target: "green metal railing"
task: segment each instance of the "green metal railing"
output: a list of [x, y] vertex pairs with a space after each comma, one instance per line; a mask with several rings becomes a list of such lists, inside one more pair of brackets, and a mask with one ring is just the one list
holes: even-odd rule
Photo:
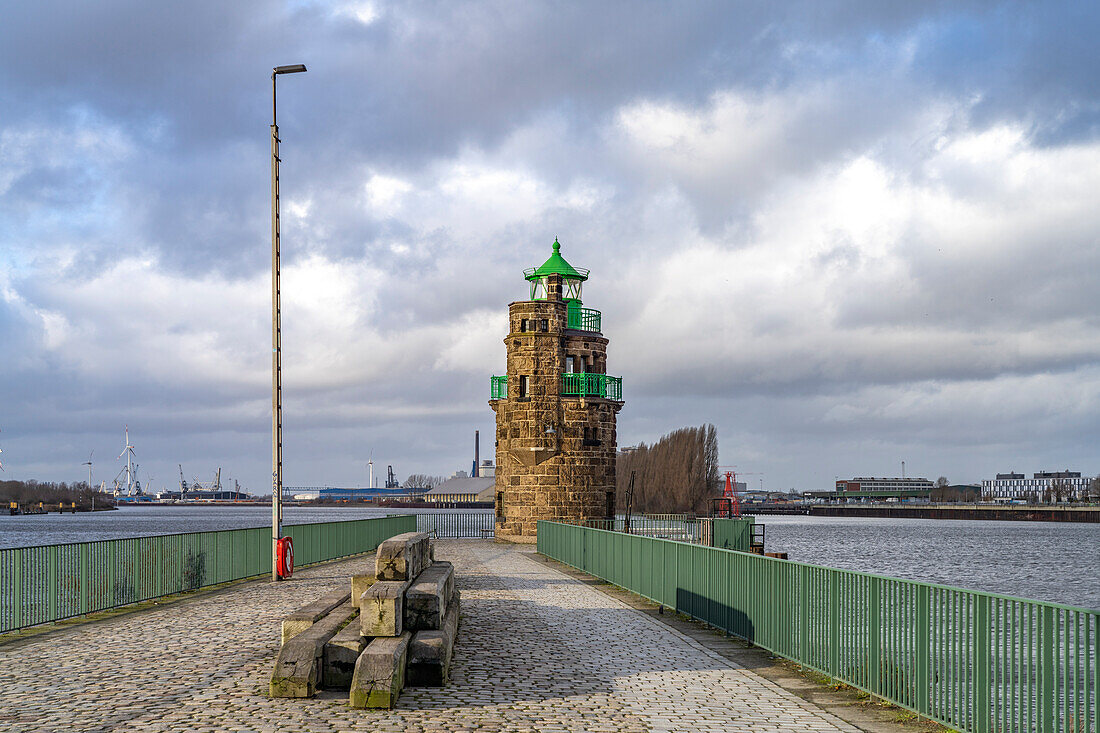
[[[190, 533], [19, 548], [0, 549], [0, 633], [250, 577], [271, 573], [272, 550], [271, 527]], [[371, 551], [386, 537], [416, 529], [417, 521], [413, 514], [369, 519], [283, 526], [285, 534], [293, 538], [294, 558], [297, 567]]]
[[562, 373], [561, 394], [567, 396], [584, 396], [599, 397], [617, 401], [622, 401], [622, 378], [603, 374], [587, 373]]
[[588, 519], [565, 523], [615, 532], [619, 532], [654, 538], [664, 539], [710, 546], [712, 542], [712, 520], [708, 518], [687, 517], [687, 515], [638, 515], [624, 516], [620, 515], [612, 519]]
[[567, 328], [572, 329], [596, 332], [601, 332], [601, 312], [597, 310], [582, 307], [570, 302], [567, 308]]
[[420, 513], [416, 514], [417, 522], [416, 530], [420, 532], [426, 532], [434, 538], [443, 539], [467, 539], [490, 538], [495, 537], [495, 513], [490, 510], [480, 512], [462, 512]]
[[975, 733], [1041, 732], [1097, 733], [1100, 729], [1097, 694], [1099, 611], [780, 560], [741, 552], [542, 521], [538, 525], [538, 552], [748, 640], [772, 652], [954, 728]]
[[490, 399], [507, 399], [508, 395], [507, 386], [507, 376], [491, 376], [491, 395]]

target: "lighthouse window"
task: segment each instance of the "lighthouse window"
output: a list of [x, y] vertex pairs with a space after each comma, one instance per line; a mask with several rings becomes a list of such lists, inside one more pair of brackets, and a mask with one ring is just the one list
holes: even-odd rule
[[574, 356], [566, 356], [566, 373], [574, 373]]
[[530, 381], [528, 376], [520, 376], [520, 397], [530, 397]]
[[548, 332], [548, 319], [541, 319], [539, 322], [539, 331], [544, 332]]

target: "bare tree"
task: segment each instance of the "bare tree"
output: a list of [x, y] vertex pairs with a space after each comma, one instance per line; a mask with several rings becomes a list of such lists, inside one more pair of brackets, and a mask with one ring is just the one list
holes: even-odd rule
[[695, 428], [681, 428], [663, 437], [652, 445], [640, 444], [631, 451], [620, 453], [617, 465], [617, 490], [619, 505], [625, 506], [627, 488], [631, 471], [636, 474], [634, 507], [645, 513], [705, 513], [710, 499], [718, 489], [718, 450], [716, 429], [710, 424]]
[[442, 477], [428, 475], [424, 474], [415, 473], [409, 475], [402, 485], [405, 488], [417, 488], [430, 489], [437, 485], [443, 481]]

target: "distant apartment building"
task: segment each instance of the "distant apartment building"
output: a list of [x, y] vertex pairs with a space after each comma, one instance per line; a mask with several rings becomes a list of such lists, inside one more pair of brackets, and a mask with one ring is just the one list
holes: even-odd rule
[[891, 478], [857, 477], [852, 479], [836, 481], [836, 499], [887, 499], [891, 498], [904, 499], [928, 498], [933, 487], [933, 482], [925, 478]]
[[995, 479], [982, 481], [982, 496], [988, 500], [1044, 500], [1055, 498], [1059, 486], [1066, 494], [1061, 498], [1085, 498], [1091, 477], [1082, 477], [1080, 471], [1064, 471], [1044, 471], [1034, 473], [1032, 478], [1026, 478], [1024, 474], [1012, 472], [997, 474]]

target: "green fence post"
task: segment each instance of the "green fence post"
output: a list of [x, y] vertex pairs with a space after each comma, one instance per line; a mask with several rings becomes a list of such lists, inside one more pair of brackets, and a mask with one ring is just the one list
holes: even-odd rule
[[978, 733], [985, 733], [992, 729], [990, 680], [991, 650], [992, 643], [990, 638], [991, 616], [991, 600], [989, 596], [981, 595], [976, 599], [977, 605], [975, 617], [974, 640], [974, 698], [973, 702], [974, 718], [974, 730]]
[[805, 665], [809, 664], [810, 656], [810, 618], [811, 614], [810, 593], [810, 569], [802, 564], [799, 568], [800, 580], [799, 604], [800, 614], [799, 622], [800, 630], [800, 664]]
[[107, 540], [107, 579], [106, 602], [102, 608], [109, 608], [116, 605], [115, 591], [116, 575], [117, 553], [116, 546], [118, 541], [114, 540]]
[[1053, 653], [1055, 644], [1053, 618], [1053, 608], [1044, 605], [1039, 608], [1039, 635], [1040, 641], [1039, 668], [1037, 678], [1038, 687], [1036, 696], [1038, 703], [1039, 731], [1046, 733], [1054, 730], [1054, 712], [1055, 700], [1057, 692], [1055, 686]]
[[56, 620], [58, 611], [58, 591], [60, 583], [59, 563], [60, 545], [50, 545], [47, 549], [47, 570], [46, 574], [47, 592], [47, 617], [43, 621], [51, 621]]
[[83, 615], [89, 612], [89, 557], [90, 552], [88, 543], [82, 543], [79, 547], [80, 577], [80, 614]]
[[930, 681], [929, 666], [931, 625], [930, 620], [930, 588], [923, 584], [917, 586], [917, 600], [915, 632], [916, 672], [916, 707], [918, 712], [928, 715], [930, 711], [929, 707], [930, 697]]
[[21, 628], [25, 625], [23, 617], [23, 603], [22, 605], [24, 591], [23, 584], [23, 549], [15, 549], [13, 552], [14, 569], [13, 578], [13, 590], [14, 594], [13, 613], [13, 621], [14, 625], [12, 628], [17, 629]]
[[840, 617], [839, 584], [840, 573], [833, 572], [828, 574], [828, 582], [829, 606], [828, 610], [829, 626], [829, 642], [828, 673], [835, 678], [839, 678], [840, 666]]
[[865, 684], [869, 690], [876, 694], [881, 694], [881, 593], [880, 579], [872, 576], [869, 580], [869, 591], [867, 624], [868, 643], [867, 652], [867, 679]]

